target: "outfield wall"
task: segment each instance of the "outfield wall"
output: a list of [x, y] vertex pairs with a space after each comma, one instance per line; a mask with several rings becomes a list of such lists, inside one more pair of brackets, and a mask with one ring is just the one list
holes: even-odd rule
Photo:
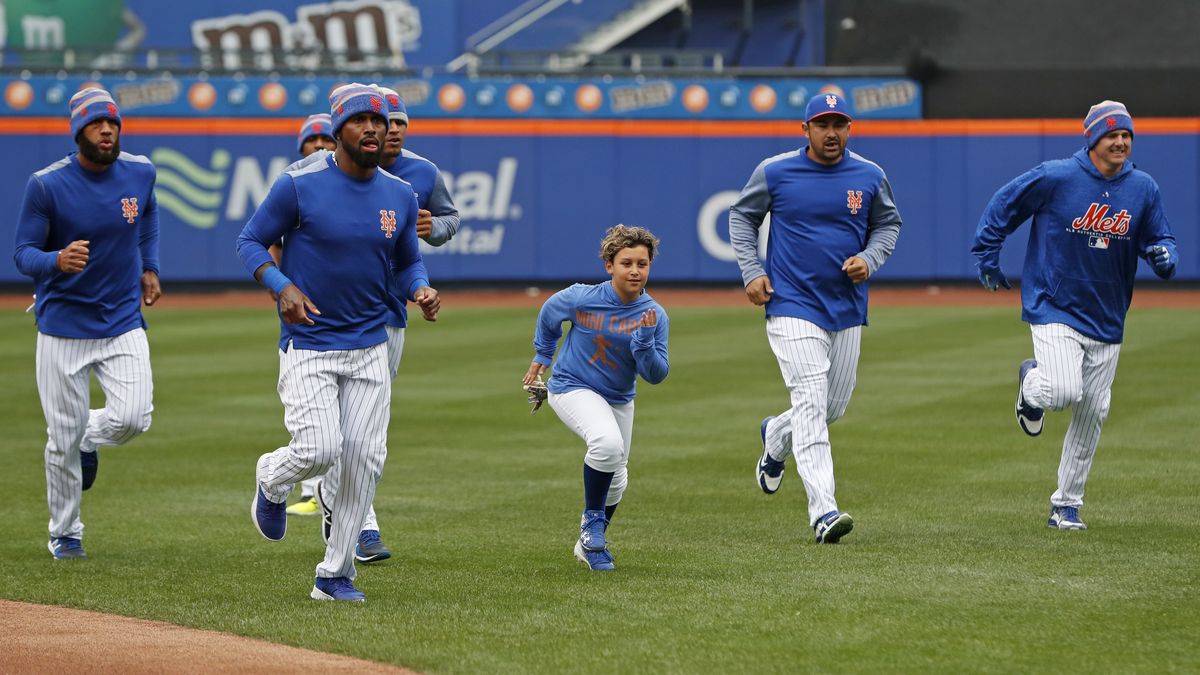
[[[663, 238], [663, 255], [654, 268], [658, 281], [735, 282], [740, 279], [727, 238], [727, 208], [760, 159], [798, 147], [801, 131], [797, 123], [773, 121], [537, 120], [413, 120], [407, 147], [434, 160], [446, 174], [463, 218], [461, 234], [444, 248], [424, 248], [434, 280], [491, 282], [584, 279], [603, 274], [596, 253], [604, 228], [618, 222], [648, 226]], [[855, 123], [850, 148], [885, 167], [906, 223], [896, 253], [877, 277], [890, 280], [973, 280], [974, 268], [968, 250], [978, 216], [992, 193], [1009, 179], [1042, 160], [1067, 156], [1081, 145], [1078, 120], [938, 121], [863, 120]], [[158, 167], [163, 281], [234, 281], [247, 279], [234, 252], [234, 239], [275, 175], [295, 158], [297, 118], [129, 118], [122, 141], [124, 150], [150, 156]], [[1200, 280], [1200, 119], [1138, 119], [1134, 161], [1158, 180], [1181, 249], [1180, 278]], [[29, 174], [73, 149], [61, 119], [51, 118], [0, 118], [0, 139], [9, 155], [0, 184], [0, 238], [12, 243], [18, 206]], [[1019, 273], [1026, 234], [1023, 228], [1005, 251], [1004, 264], [1012, 277]], [[0, 257], [0, 283], [23, 281], [8, 254]]]

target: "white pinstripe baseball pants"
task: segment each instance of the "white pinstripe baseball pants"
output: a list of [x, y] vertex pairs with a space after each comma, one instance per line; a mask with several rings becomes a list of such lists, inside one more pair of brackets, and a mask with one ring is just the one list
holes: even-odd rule
[[[397, 376], [403, 351], [405, 336], [405, 328], [400, 327], [386, 326], [388, 338], [387, 345], [387, 360], [390, 377], [389, 383]], [[338, 491], [340, 483], [338, 465], [336, 462], [334, 466], [323, 478], [312, 479], [314, 486], [316, 482], [321, 481], [322, 497], [331, 504]], [[375, 509], [371, 502], [361, 527], [362, 530], [380, 530]]]
[[[50, 511], [49, 530], [51, 536], [82, 538], [84, 527], [80, 519], [81, 485], [80, 451], [95, 451], [99, 446], [124, 444], [151, 426], [153, 387], [148, 343], [144, 329], [138, 328], [115, 337], [95, 339], [62, 338], [38, 333], [36, 354], [36, 378], [47, 427], [45, 458], [48, 502]], [[105, 395], [105, 408], [89, 411], [90, 393], [90, 376], [94, 371]]]
[[634, 402], [617, 405], [611, 404], [596, 392], [586, 389], [574, 389], [561, 394], [549, 393], [547, 402], [567, 427], [585, 441], [587, 448], [584, 463], [599, 472], [614, 473], [605, 504], [609, 506], [619, 503], [628, 484], [628, 461], [631, 448], [634, 413]]
[[767, 318], [767, 336], [790, 394], [792, 407], [776, 416], [767, 427], [767, 450], [774, 459], [784, 460], [789, 446], [796, 460], [796, 467], [807, 492], [810, 527], [823, 514], [837, 510], [834, 475], [828, 427], [845, 413], [856, 382], [856, 370], [860, 352], [861, 325], [839, 331], [829, 331], [805, 320], [789, 317], [772, 316]]
[[1065, 324], [1031, 325], [1035, 358], [1038, 365], [1027, 374], [1022, 386], [1022, 393], [1027, 403], [1051, 411], [1060, 411], [1072, 405], [1072, 418], [1065, 437], [1058, 472], [1057, 489], [1050, 498], [1052, 506], [1082, 506], [1085, 485], [1100, 437], [1101, 429], [1110, 409], [1111, 393], [1121, 345], [1101, 342], [1085, 336]]
[[376, 488], [387, 454], [387, 427], [391, 388], [388, 376], [386, 344], [382, 343], [364, 349], [320, 351], [291, 348], [280, 352], [280, 374], [278, 390], [285, 409], [285, 425], [293, 437], [289, 445], [266, 455], [258, 468], [258, 479], [266, 497], [278, 503], [283, 503], [295, 482], [329, 471], [337, 463], [336, 481], [349, 489], [339, 490], [331, 499], [334, 520], [324, 560], [315, 568], [317, 577], [355, 577], [353, 553], [356, 541]]

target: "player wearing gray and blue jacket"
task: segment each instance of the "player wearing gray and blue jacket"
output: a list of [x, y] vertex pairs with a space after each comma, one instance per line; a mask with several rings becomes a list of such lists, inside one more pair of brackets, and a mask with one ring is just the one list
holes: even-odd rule
[[[353, 586], [355, 543], [386, 459], [391, 384], [387, 368], [385, 309], [399, 297], [418, 303], [427, 319], [435, 320], [441, 303], [421, 260], [415, 228], [417, 202], [409, 184], [378, 169], [387, 122], [387, 105], [375, 87], [354, 83], [335, 89], [330, 98], [334, 137], [339, 141], [336, 151], [307, 166], [281, 175], [238, 237], [238, 252], [247, 271], [277, 294], [281, 324], [279, 393], [285, 408], [285, 422], [292, 437], [288, 445], [260, 456], [256, 469], [256, 494], [250, 509], [255, 528], [269, 540], [281, 540], [286, 532], [285, 500], [295, 482], [324, 472], [336, 463], [343, 488], [331, 500], [325, 558], [317, 568], [313, 599], [361, 601], [366, 597]], [[284, 251], [278, 267], [268, 252], [267, 245], [283, 238]]]
[[[853, 517], [837, 508], [828, 426], [844, 414], [855, 384], [862, 326], [867, 324], [867, 279], [882, 266], [893, 250], [902, 224], [887, 177], [879, 166], [846, 149], [851, 120], [845, 100], [835, 94], [821, 94], [808, 101], [804, 128], [809, 144], [804, 148], [772, 157], [759, 164], [729, 212], [730, 234], [750, 302], [765, 307], [768, 339], [790, 393], [791, 408], [762, 421], [759, 430], [764, 445], [756, 467], [756, 479], [763, 492], [774, 495], [782, 481], [788, 450], [793, 454], [808, 497], [808, 515], [817, 543], [835, 543], [853, 529]], [[765, 265], [757, 258], [759, 230], [769, 212], [771, 218]]]
[[1123, 103], [1105, 100], [1091, 108], [1083, 123], [1086, 146], [1069, 158], [1045, 162], [1012, 180], [993, 196], [980, 219], [972, 249], [983, 285], [991, 290], [1011, 287], [998, 262], [1005, 238], [1032, 216], [1031, 231], [1022, 274], [1022, 319], [1031, 325], [1035, 357], [1020, 364], [1015, 419], [1030, 437], [1041, 434], [1046, 409], [1058, 411], [1074, 406], [1060, 461], [1057, 490], [1052, 494], [1049, 527], [1057, 529], [1087, 529], [1078, 513], [1103, 423], [1107, 416], [1127, 311], [1130, 306], [1138, 257], [1145, 259], [1160, 278], [1170, 279], [1175, 273], [1178, 255], [1155, 180], [1128, 161], [1133, 141], [1133, 122]]
[[[596, 571], [614, 570], [613, 558], [607, 546], [606, 531], [628, 483], [627, 465], [631, 448], [636, 376], [654, 385], [663, 381], [669, 372], [668, 349], [669, 321], [665, 310], [644, 290], [659, 241], [646, 229], [619, 225], [609, 229], [601, 243], [601, 256], [612, 281], [594, 285], [577, 284], [552, 295], [540, 310], [533, 344], [536, 353], [522, 381], [525, 386], [535, 385], [553, 361], [553, 374], [547, 385], [547, 401], [565, 425], [583, 439], [587, 446], [583, 470], [585, 506], [573, 555]], [[555, 351], [565, 321], [572, 324], [555, 361]]]

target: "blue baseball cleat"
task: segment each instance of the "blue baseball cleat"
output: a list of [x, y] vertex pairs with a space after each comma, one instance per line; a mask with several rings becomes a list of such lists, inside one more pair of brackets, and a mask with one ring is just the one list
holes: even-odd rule
[[251, 504], [251, 516], [257, 530], [267, 539], [273, 541], [278, 541], [284, 538], [287, 522], [286, 503], [276, 503], [268, 500], [260, 488], [256, 486], [256, 495]]
[[1080, 518], [1077, 507], [1067, 506], [1052, 506], [1052, 510], [1048, 522], [1048, 527], [1053, 529], [1066, 530], [1086, 530], [1087, 526]]
[[365, 602], [365, 594], [356, 589], [350, 579], [346, 577], [323, 578], [317, 577], [310, 595], [314, 600], [361, 602]]
[[575, 543], [574, 554], [575, 558], [587, 565], [592, 571], [610, 571], [615, 570], [614, 560], [610, 552], [606, 549], [596, 551], [585, 549], [581, 539]]
[[582, 547], [589, 551], [603, 551], [607, 546], [605, 535], [608, 520], [604, 510], [586, 510], [583, 512], [579, 542]]
[[355, 550], [355, 560], [364, 563], [372, 563], [381, 561], [391, 557], [391, 551], [383, 544], [378, 530], [361, 530]]
[[853, 529], [853, 520], [849, 513], [837, 511], [831, 511], [818, 518], [817, 522], [814, 526], [815, 538], [816, 543], [834, 544]]
[[51, 537], [48, 542], [48, 549], [55, 559], [65, 560], [68, 559], [82, 559], [86, 558], [86, 554], [84, 550], [80, 539], [68, 537]]
[[756, 467], [756, 477], [759, 486], [765, 494], [773, 494], [777, 492], [783, 479], [785, 468], [785, 462], [773, 459], [768, 452], [766, 442], [767, 425], [775, 417], [767, 417], [762, 421], [760, 429], [760, 436], [762, 440], [762, 453]]
[[82, 478], [82, 490], [86, 491], [94, 484], [98, 469], [98, 452], [80, 452], [80, 459]]
[[1019, 366], [1018, 391], [1016, 402], [1016, 417], [1019, 425], [1026, 434], [1032, 437], [1038, 436], [1042, 431], [1044, 420], [1044, 410], [1027, 404], [1022, 393], [1024, 379], [1030, 371], [1038, 365], [1035, 359], [1027, 359]]

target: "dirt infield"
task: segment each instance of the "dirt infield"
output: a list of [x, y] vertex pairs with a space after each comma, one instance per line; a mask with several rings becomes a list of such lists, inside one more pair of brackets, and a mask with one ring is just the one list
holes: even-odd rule
[[[992, 293], [977, 287], [927, 285], [923, 286], [878, 286], [871, 289], [870, 295], [872, 307], [929, 307], [1020, 306], [1020, 294], [1015, 290]], [[538, 307], [556, 288], [532, 288], [520, 290], [449, 290], [442, 293], [443, 311], [452, 311], [457, 307]], [[265, 291], [188, 292], [172, 293], [168, 285], [156, 308], [206, 308], [210, 309], [260, 307], [269, 309], [273, 303]], [[695, 289], [667, 287], [649, 289], [653, 296], [666, 307], [738, 306], [748, 304], [743, 292], [739, 287]], [[1179, 288], [1143, 288], [1135, 290], [1133, 304], [1134, 309], [1159, 308], [1200, 309], [1200, 290], [1193, 287]], [[0, 295], [0, 309], [23, 309], [31, 303], [30, 295]]]
[[5, 647], [0, 656], [0, 673], [48, 673], [52, 672], [149, 674], [166, 672], [227, 673], [297, 673], [410, 674], [415, 672], [378, 663], [248, 639], [222, 633], [185, 628], [170, 624], [59, 607], [0, 601], [0, 634], [5, 635]]

